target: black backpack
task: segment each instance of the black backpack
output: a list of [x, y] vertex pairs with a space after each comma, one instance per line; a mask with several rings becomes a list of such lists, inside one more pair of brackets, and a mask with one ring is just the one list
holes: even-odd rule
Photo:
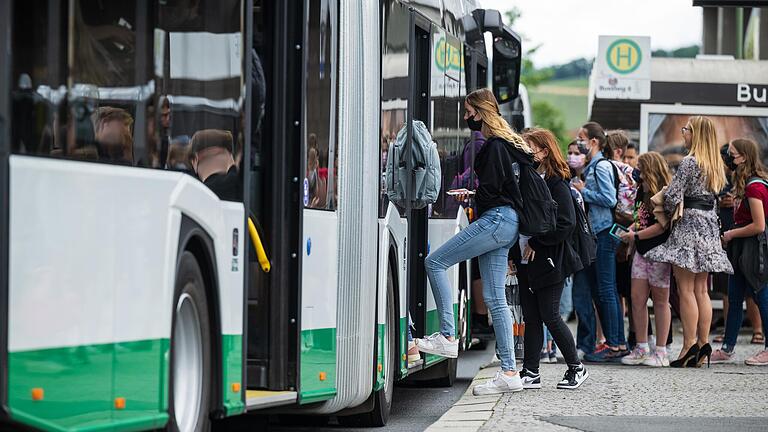
[[546, 183], [532, 165], [514, 163], [517, 167], [515, 171], [523, 203], [518, 212], [520, 222], [519, 229], [520, 233], [529, 236], [542, 235], [556, 230], [557, 210], [557, 202], [553, 200]]
[[572, 234], [572, 245], [576, 253], [580, 258], [584, 268], [592, 264], [596, 258], [596, 242], [597, 240], [584, 209], [579, 204], [576, 199], [572, 196], [573, 203], [576, 216], [576, 226]]

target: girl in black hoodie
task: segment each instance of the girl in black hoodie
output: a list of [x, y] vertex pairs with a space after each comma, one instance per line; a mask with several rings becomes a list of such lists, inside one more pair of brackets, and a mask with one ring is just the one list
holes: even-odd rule
[[516, 260], [524, 320], [526, 325], [524, 336], [524, 368], [520, 373], [524, 388], [541, 388], [539, 369], [540, 352], [543, 342], [543, 323], [547, 326], [555, 342], [562, 352], [568, 367], [564, 377], [556, 386], [561, 389], [576, 389], [588, 378], [588, 373], [578, 358], [573, 336], [559, 314], [559, 304], [566, 277], [582, 269], [582, 264], [571, 243], [572, 235], [576, 225], [576, 214], [569, 186], [570, 170], [559, 149], [556, 138], [550, 131], [543, 129], [533, 129], [524, 134], [523, 138], [533, 151], [534, 158], [538, 165], [538, 171], [545, 180], [552, 196], [558, 205], [556, 228], [553, 232], [528, 238], [522, 238], [517, 248]]

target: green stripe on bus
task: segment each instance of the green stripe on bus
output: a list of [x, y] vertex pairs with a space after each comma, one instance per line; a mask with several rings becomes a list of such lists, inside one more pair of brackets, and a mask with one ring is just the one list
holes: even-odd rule
[[336, 377], [336, 328], [331, 328], [319, 329], [301, 330], [300, 372], [299, 403], [303, 404], [321, 401], [329, 399], [336, 395], [335, 381]]
[[[223, 391], [223, 404], [226, 410], [226, 416], [231, 416], [240, 414], [245, 411], [245, 405], [243, 401], [243, 393], [245, 390], [245, 383], [243, 383], [242, 366], [243, 366], [242, 343], [243, 342], [242, 335], [223, 335], [222, 339], [223, 373], [222, 379]], [[233, 384], [237, 384], [239, 391], [235, 392], [233, 388]]]
[[[426, 327], [427, 329], [426, 334], [432, 334], [440, 331], [440, 318], [437, 309], [427, 311]], [[425, 362], [426, 366], [430, 366], [446, 359], [443, 357], [430, 354], [425, 354]], [[458, 303], [454, 303], [453, 308], [455, 331], [456, 335], [460, 335], [460, 331], [458, 321], [459, 316], [458, 313]]]
[[[161, 427], [167, 422], [167, 357], [169, 353], [169, 341], [165, 339], [150, 340], [15, 352], [8, 354], [8, 402], [12, 419], [48, 431], [113, 429], [111, 430], [136, 430], [138, 425], [145, 427]], [[115, 400], [118, 396], [125, 399], [125, 409], [115, 410]], [[33, 400], [33, 389], [42, 389], [42, 400]]]
[[377, 365], [381, 365], [381, 370], [377, 368], [375, 374], [375, 379], [373, 391], [378, 391], [382, 389], [385, 381], [384, 376], [387, 371], [385, 371], [384, 347], [384, 343], [386, 328], [386, 324], [377, 324]]

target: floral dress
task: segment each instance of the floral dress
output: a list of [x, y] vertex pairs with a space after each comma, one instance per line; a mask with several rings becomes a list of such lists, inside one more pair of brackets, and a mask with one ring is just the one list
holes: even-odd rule
[[[685, 208], [681, 219], [673, 227], [666, 243], [651, 250], [645, 256], [648, 260], [669, 263], [696, 273], [707, 272], [720, 272], [733, 274], [733, 269], [721, 244], [718, 218], [715, 210], [702, 210]], [[705, 188], [705, 179], [695, 159], [691, 156], [687, 156], [682, 161], [664, 196], [664, 210], [670, 215], [685, 197], [716, 200], [714, 195]]]

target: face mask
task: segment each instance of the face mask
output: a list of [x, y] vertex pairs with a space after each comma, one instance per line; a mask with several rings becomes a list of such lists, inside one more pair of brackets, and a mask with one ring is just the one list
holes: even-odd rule
[[466, 121], [468, 128], [473, 131], [481, 131], [482, 126], [484, 121], [480, 120], [475, 120], [475, 119], [471, 117], [466, 120]]
[[735, 171], [736, 170], [738, 166], [734, 161], [734, 157], [729, 154], [725, 154], [727, 155], [724, 155], [723, 159], [726, 165], [731, 171]]
[[641, 173], [639, 169], [634, 169], [632, 173], [632, 176], [635, 183], [640, 183], [641, 181]]
[[576, 143], [577, 147], [581, 154], [586, 155], [589, 153], [589, 149], [587, 145], [587, 142], [582, 140], [577, 140]]
[[583, 154], [576, 155], [570, 154], [569, 153], [567, 162], [570, 167], [574, 169], [580, 169], [584, 167], [585, 163], [585, 155]]

